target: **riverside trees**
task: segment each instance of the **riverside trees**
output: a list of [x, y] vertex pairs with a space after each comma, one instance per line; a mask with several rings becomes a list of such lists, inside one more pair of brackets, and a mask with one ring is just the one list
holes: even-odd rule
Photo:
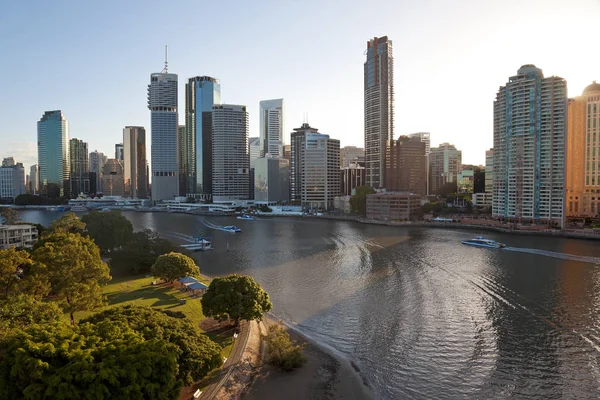
[[159, 256], [152, 266], [152, 272], [153, 276], [157, 277], [171, 284], [175, 280], [187, 276], [199, 275], [200, 271], [194, 260], [187, 256], [180, 253], [170, 252], [170, 253]]
[[82, 217], [82, 221], [86, 224], [88, 233], [94, 240], [96, 244], [104, 254], [119, 248], [130, 241], [133, 231], [132, 223], [124, 217], [117, 211], [103, 212], [93, 211]]

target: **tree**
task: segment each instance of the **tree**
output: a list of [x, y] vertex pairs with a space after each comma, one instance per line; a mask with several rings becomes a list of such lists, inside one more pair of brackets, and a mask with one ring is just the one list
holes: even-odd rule
[[19, 219], [19, 215], [17, 211], [14, 209], [10, 207], [3, 207], [0, 212], [0, 216], [3, 218], [5, 226], [6, 225], [12, 225], [16, 223]]
[[170, 252], [171, 253], [160, 255], [152, 266], [152, 275], [170, 283], [177, 279], [187, 276], [199, 275], [200, 271], [193, 259], [180, 253]]
[[288, 332], [280, 325], [270, 325], [267, 334], [263, 337], [268, 345], [267, 350], [267, 358], [268, 362], [286, 371], [290, 371], [301, 366], [306, 362], [306, 358], [303, 355], [303, 345], [297, 345], [295, 341], [292, 341]]
[[179, 367], [177, 378], [182, 380], [186, 386], [201, 379], [212, 370], [222, 365], [221, 347], [213, 342], [188, 320], [169, 316], [167, 313], [150, 307], [141, 307], [123, 306], [109, 309], [93, 315], [86, 319], [81, 321], [81, 323], [89, 322], [94, 324], [104, 321], [113, 321], [127, 324], [131, 329], [140, 334], [147, 340], [162, 340], [174, 346], [173, 354], [176, 356]]
[[438, 188], [436, 194], [441, 197], [445, 199], [449, 195], [457, 193], [457, 183], [458, 182], [454, 181], [452, 182], [448, 182]]
[[175, 354], [176, 348], [163, 340], [148, 340], [121, 322], [104, 321], [97, 324], [85, 324], [78, 326], [71, 326], [61, 323], [31, 326], [24, 330], [18, 330], [6, 339], [3, 346], [4, 355], [0, 362], [0, 399], [101, 399], [106, 398], [129, 399], [178, 399], [183, 384], [177, 377], [178, 367]]
[[18, 250], [12, 246], [11, 248], [4, 250], [0, 250], [0, 296], [7, 297], [10, 293], [15, 291], [22, 278], [23, 270], [27, 266], [32, 264], [33, 262], [29, 253], [23, 250]]
[[351, 208], [353, 213], [356, 213], [362, 215], [366, 215], [366, 207], [367, 195], [376, 193], [372, 187], [366, 186], [360, 186], [356, 188], [356, 194], [351, 197], [350, 202]]
[[100, 286], [106, 283], [111, 279], [108, 266], [101, 259], [99, 250], [91, 238], [69, 233], [54, 233], [45, 236], [44, 244], [36, 249], [33, 254], [33, 259], [45, 265], [46, 269], [45, 273], [50, 283], [52, 295], [59, 301], [65, 312], [69, 312], [72, 324], [75, 323], [74, 312], [94, 310], [104, 304], [104, 299]]
[[212, 280], [207, 291], [201, 299], [204, 315], [220, 320], [233, 319], [238, 324], [240, 320], [261, 320], [264, 313], [269, 312], [272, 308], [272, 304], [268, 295], [255, 280], [248, 276], [234, 274], [224, 277], [218, 277]]
[[66, 233], [72, 233], [83, 234], [86, 229], [86, 225], [75, 213], [71, 212], [58, 219], [53, 221], [50, 227], [49, 231], [53, 233], [61, 232]]
[[88, 233], [94, 240], [100, 249], [104, 252], [109, 252], [127, 244], [131, 238], [133, 232], [133, 228], [131, 222], [121, 215], [120, 211], [101, 212], [93, 211], [82, 217], [82, 221], [86, 224]]
[[60, 320], [63, 314], [59, 307], [54, 302], [45, 302], [38, 300], [31, 296], [23, 294], [18, 294], [7, 300], [0, 301], [0, 332], [5, 332], [12, 329], [19, 328], [24, 328], [32, 324], [41, 324], [52, 323]]

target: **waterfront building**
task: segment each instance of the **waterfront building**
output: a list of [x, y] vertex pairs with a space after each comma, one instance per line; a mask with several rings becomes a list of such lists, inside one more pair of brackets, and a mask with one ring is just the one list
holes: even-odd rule
[[581, 96], [569, 99], [568, 104], [566, 171], [566, 215], [574, 217], [594, 217], [600, 214], [600, 85], [595, 81], [585, 88]]
[[462, 167], [462, 152], [453, 145], [448, 143], [442, 143], [437, 147], [431, 148], [430, 157], [430, 178], [431, 188], [430, 193], [437, 194], [438, 190], [447, 183], [456, 182], [458, 173], [459, 173]]
[[29, 173], [30, 178], [29, 183], [30, 183], [28, 189], [30, 194], [38, 194], [39, 190], [39, 169], [37, 164], [35, 164], [30, 167], [30, 175]]
[[70, 193], [71, 197], [76, 197], [81, 194], [88, 195], [91, 193], [90, 188], [89, 162], [88, 143], [76, 138], [72, 138], [69, 142], [70, 172]]
[[330, 138], [329, 135], [319, 133], [317, 128], [310, 127], [307, 122], [299, 128], [295, 128], [291, 136], [291, 153], [290, 172], [291, 200], [300, 204], [305, 210], [314, 209], [332, 209], [334, 197], [339, 196], [340, 190], [340, 151], [339, 140]]
[[68, 196], [70, 187], [69, 186], [70, 165], [69, 158], [69, 140], [68, 121], [60, 110], [46, 111], [37, 124], [38, 161], [39, 169], [39, 180], [40, 192], [43, 196], [50, 197], [57, 197]]
[[119, 144], [115, 144], [115, 159], [117, 159], [121, 161], [122, 162], [124, 162], [124, 144], [122, 143], [117, 143]]
[[261, 157], [260, 152], [260, 138], [258, 137], [252, 137], [250, 138], [249, 139], [249, 151], [250, 169], [255, 168], [255, 161], [259, 158]]
[[14, 157], [4, 159], [0, 168], [0, 199], [9, 200], [14, 200], [18, 195], [26, 193], [26, 176], [23, 164], [16, 162]]
[[359, 164], [352, 163], [349, 166], [340, 168], [341, 176], [340, 175], [341, 190], [341, 196], [349, 196], [353, 194], [355, 188], [361, 186], [365, 186], [365, 179], [366, 175], [365, 171], [365, 167]]
[[241, 105], [219, 104], [213, 106], [212, 117], [212, 172], [213, 176], [212, 189], [212, 197], [214, 201], [249, 200], [249, 165], [248, 142], [249, 128], [248, 113], [245, 106]]
[[117, 159], [108, 159], [106, 163], [104, 164], [102, 174], [102, 184], [104, 196], [118, 196], [123, 197], [125, 193], [124, 188], [124, 172], [123, 163]]
[[365, 160], [365, 153], [364, 148], [353, 146], [345, 146], [340, 149], [340, 168], [348, 168], [351, 164], [360, 165], [364, 166]]
[[474, 193], [472, 196], [472, 205], [476, 207], [482, 207], [491, 208], [492, 206], [492, 193], [485, 192], [482, 192], [478, 193]]
[[[151, 74], [148, 90], [148, 107], [151, 112], [151, 159], [152, 201], [162, 201], [179, 195], [178, 135], [178, 75], [169, 73], [165, 65], [163, 72]], [[104, 186], [102, 190], [106, 193]]]
[[393, 61], [392, 41], [385, 36], [380, 38], [375, 38], [367, 42], [366, 61], [364, 65], [364, 94], [365, 152], [366, 184], [374, 188], [383, 188], [386, 182], [385, 173], [387, 164], [386, 155], [388, 146], [393, 139], [394, 129], [394, 94]]
[[493, 193], [493, 173], [494, 155], [494, 151], [492, 147], [491, 149], [487, 150], [485, 154], [486, 158], [485, 171], [485, 193], [489, 194], [490, 199]]
[[124, 158], [123, 166], [124, 168], [124, 195], [127, 197], [144, 199], [148, 196], [147, 191], [146, 160], [146, 147], [145, 128], [138, 126], [126, 126], [123, 130]]
[[0, 250], [5, 250], [13, 247], [31, 249], [38, 239], [38, 231], [35, 225], [19, 223], [15, 225], [4, 225], [0, 224]]
[[349, 214], [351, 211], [351, 202], [350, 204], [351, 196], [349, 195], [341, 195], [343, 196], [338, 196], [334, 197], [334, 209], [345, 214]]
[[457, 175], [457, 193], [462, 194], [473, 194], [475, 185], [475, 175], [476, 171], [471, 168], [463, 168]]
[[406, 135], [410, 138], [418, 138], [425, 143], [426, 155], [426, 194], [429, 195], [430, 193], [430, 170], [429, 172], [430, 164], [430, 157], [431, 147], [430, 132], [418, 132]]
[[185, 161], [186, 185], [185, 191], [188, 196], [200, 198], [204, 200], [210, 199], [213, 193], [213, 106], [221, 103], [221, 88], [217, 79], [206, 76], [199, 76], [188, 79], [185, 87], [186, 111]]
[[254, 200], [258, 202], [289, 202], [289, 175], [290, 177], [289, 160], [282, 158], [276, 158], [268, 156], [259, 158], [255, 161], [254, 174]]
[[542, 70], [532, 65], [524, 65], [518, 70], [517, 75], [510, 77], [506, 85], [500, 88], [494, 102], [494, 157], [493, 216], [518, 221], [522, 220], [551, 222], [562, 226], [564, 214], [565, 164], [565, 140], [567, 101], [567, 92], [566, 81], [559, 77], [544, 78]]
[[367, 195], [366, 208], [366, 215], [368, 219], [382, 220], [387, 221], [406, 221], [410, 220], [421, 206], [421, 197], [417, 194], [405, 192], [382, 192], [373, 194]]
[[390, 144], [388, 158], [389, 161], [386, 173], [386, 188], [391, 191], [406, 192], [414, 193], [419, 195], [425, 197], [427, 193], [427, 178], [426, 174], [427, 170], [426, 163], [427, 159], [426, 150], [426, 143], [417, 137], [400, 136], [397, 141], [391, 141]]
[[95, 185], [96, 190], [91, 192], [93, 193], [102, 192], [102, 180], [101, 182], [103, 166], [107, 161], [107, 157], [101, 152], [95, 150], [89, 154], [89, 170], [91, 175], [94, 175]]
[[284, 144], [284, 135], [285, 107], [283, 99], [261, 100], [259, 104], [260, 148], [260, 156], [263, 157], [268, 154], [276, 158], [280, 158], [284, 156], [283, 146]]

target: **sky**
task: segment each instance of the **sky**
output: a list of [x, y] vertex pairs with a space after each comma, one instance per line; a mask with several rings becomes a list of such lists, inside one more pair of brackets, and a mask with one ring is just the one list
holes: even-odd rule
[[432, 146], [448, 141], [463, 151], [463, 163], [485, 164], [485, 151], [493, 145], [493, 102], [498, 90], [524, 64], [535, 64], [548, 76], [554, 75], [566, 78], [570, 97], [580, 95], [585, 86], [600, 78], [600, 53], [598, 45], [599, 0], [422, 0], [358, 1], [348, 0], [222, 1], [92, 1], [32, 1], [4, 0], [0, 2], [0, 74], [5, 80], [0, 87], [0, 157], [12, 156], [27, 166], [37, 162], [37, 122], [46, 110], [61, 109], [70, 123], [70, 136], [89, 142], [89, 151], [98, 150], [114, 158], [114, 144], [122, 141], [122, 128], [128, 125], [146, 126], [150, 147], [150, 113], [147, 107], [147, 87], [151, 73], [160, 72], [164, 65], [164, 46], [169, 45], [169, 72], [179, 74], [179, 101], [180, 125], [184, 120], [184, 84], [189, 77], [207, 74], [220, 80], [223, 103], [247, 105], [250, 116], [250, 136], [259, 136], [258, 108], [260, 100], [284, 98], [286, 103], [286, 143], [293, 128], [301, 126], [306, 113], [310, 124], [346, 145], [364, 146], [363, 71], [366, 43], [371, 38], [387, 35], [393, 41], [395, 85], [395, 136], [415, 132], [431, 132]]

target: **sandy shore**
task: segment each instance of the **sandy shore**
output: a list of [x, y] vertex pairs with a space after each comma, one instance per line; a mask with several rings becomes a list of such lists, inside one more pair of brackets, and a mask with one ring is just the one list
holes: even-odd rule
[[[363, 383], [361, 378], [346, 360], [339, 359], [329, 354], [297, 332], [288, 329], [291, 338], [299, 343], [307, 344], [303, 352], [308, 361], [301, 368], [289, 373], [283, 372], [267, 364], [260, 369], [251, 387], [243, 398], [251, 400], [270, 399], [302, 400], [307, 399], [322, 400], [353, 399], [371, 399], [372, 395], [369, 390]], [[276, 323], [271, 319], [265, 319], [265, 325]]]

